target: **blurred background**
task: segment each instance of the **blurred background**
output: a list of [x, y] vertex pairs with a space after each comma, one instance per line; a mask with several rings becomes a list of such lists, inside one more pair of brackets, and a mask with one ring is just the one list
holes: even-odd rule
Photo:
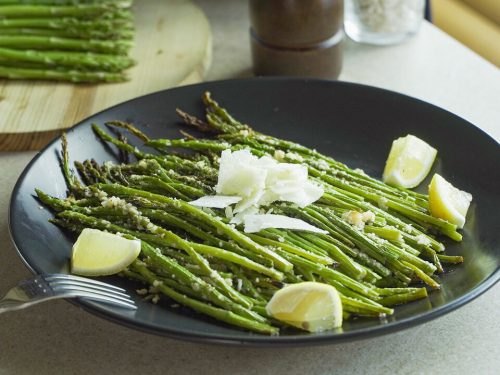
[[500, 0], [431, 0], [430, 9], [432, 23], [477, 53], [500, 68]]

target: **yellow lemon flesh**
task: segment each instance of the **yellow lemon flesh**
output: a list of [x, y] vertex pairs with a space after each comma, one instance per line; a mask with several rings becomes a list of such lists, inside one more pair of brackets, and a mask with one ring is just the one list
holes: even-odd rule
[[415, 187], [423, 181], [429, 172], [438, 151], [422, 140], [412, 135], [407, 135], [406, 137], [402, 137], [395, 140], [392, 145], [383, 174], [383, 181], [390, 185], [406, 188], [411, 188]]
[[432, 216], [446, 220], [454, 224], [459, 228], [463, 228], [466, 220], [466, 215], [472, 199], [472, 195], [455, 187], [438, 174], [435, 174], [433, 177], [429, 186], [429, 210]]
[[312, 332], [319, 332], [343, 326], [342, 325], [342, 305], [339, 294], [333, 286], [316, 282], [303, 282], [289, 285], [277, 291], [268, 303], [266, 307], [267, 312], [275, 318], [296, 327]]
[[129, 265], [138, 257], [141, 248], [141, 244], [140, 240], [130, 240], [111, 233], [101, 231], [95, 229], [85, 228], [81, 233], [72, 249], [71, 270], [73, 274], [85, 276], [102, 276], [114, 274], [124, 270]]

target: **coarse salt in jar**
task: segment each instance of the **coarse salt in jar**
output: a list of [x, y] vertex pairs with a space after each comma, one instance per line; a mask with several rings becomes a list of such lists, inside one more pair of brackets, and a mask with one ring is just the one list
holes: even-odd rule
[[400, 43], [416, 33], [417, 32], [424, 17], [425, 0], [345, 0], [345, 9], [344, 24], [346, 33], [353, 41], [378, 45], [384, 45]]

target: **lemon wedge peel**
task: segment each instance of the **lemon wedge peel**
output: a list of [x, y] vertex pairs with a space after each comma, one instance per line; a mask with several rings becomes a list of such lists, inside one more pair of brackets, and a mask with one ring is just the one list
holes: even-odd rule
[[89, 228], [85, 228], [81, 233], [73, 246], [71, 261], [71, 273], [84, 276], [104, 276], [118, 273], [122, 271], [134, 261], [138, 256], [141, 250], [141, 244], [140, 240], [132, 240], [121, 237], [118, 235]]
[[454, 224], [459, 228], [462, 229], [466, 220], [466, 215], [472, 199], [472, 195], [455, 187], [438, 174], [435, 174], [433, 177], [429, 186], [429, 210], [432, 216], [445, 220]]
[[340, 327], [342, 326], [342, 304], [339, 293], [333, 286], [327, 284], [315, 282], [304, 282], [300, 283], [288, 285], [276, 292], [266, 306], [266, 310], [271, 316], [292, 326], [311, 332], [320, 332]]
[[416, 136], [408, 135], [407, 136], [396, 139], [392, 144], [386, 163], [383, 174], [383, 181], [387, 184], [404, 188], [413, 188], [419, 185], [425, 178], [428, 174], [433, 164], [437, 154], [437, 150]]

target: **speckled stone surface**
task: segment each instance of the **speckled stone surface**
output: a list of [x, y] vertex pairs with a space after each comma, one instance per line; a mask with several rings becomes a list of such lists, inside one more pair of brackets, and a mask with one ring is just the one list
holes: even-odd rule
[[[42, 304], [26, 310], [0, 315], [0, 375], [39, 374], [260, 374], [500, 374], [500, 285], [496, 285], [482, 296], [458, 310], [423, 325], [386, 336], [344, 344], [319, 347], [284, 349], [258, 349], [201, 345], [148, 335], [99, 319], [64, 301]], [[500, 71], [428, 24], [424, 24], [419, 34], [403, 45], [383, 48], [347, 44], [341, 79], [369, 84], [402, 92], [436, 104], [460, 115], [483, 129], [495, 138], [500, 140], [500, 113], [498, 109], [498, 98], [500, 94]], [[200, 4], [211, 20], [214, 34], [214, 61], [209, 80], [249, 76], [251, 70], [246, 0], [199, 0]], [[29, 274], [16, 253], [8, 235], [7, 217], [10, 194], [17, 178], [34, 152], [0, 153], [0, 294]]]

